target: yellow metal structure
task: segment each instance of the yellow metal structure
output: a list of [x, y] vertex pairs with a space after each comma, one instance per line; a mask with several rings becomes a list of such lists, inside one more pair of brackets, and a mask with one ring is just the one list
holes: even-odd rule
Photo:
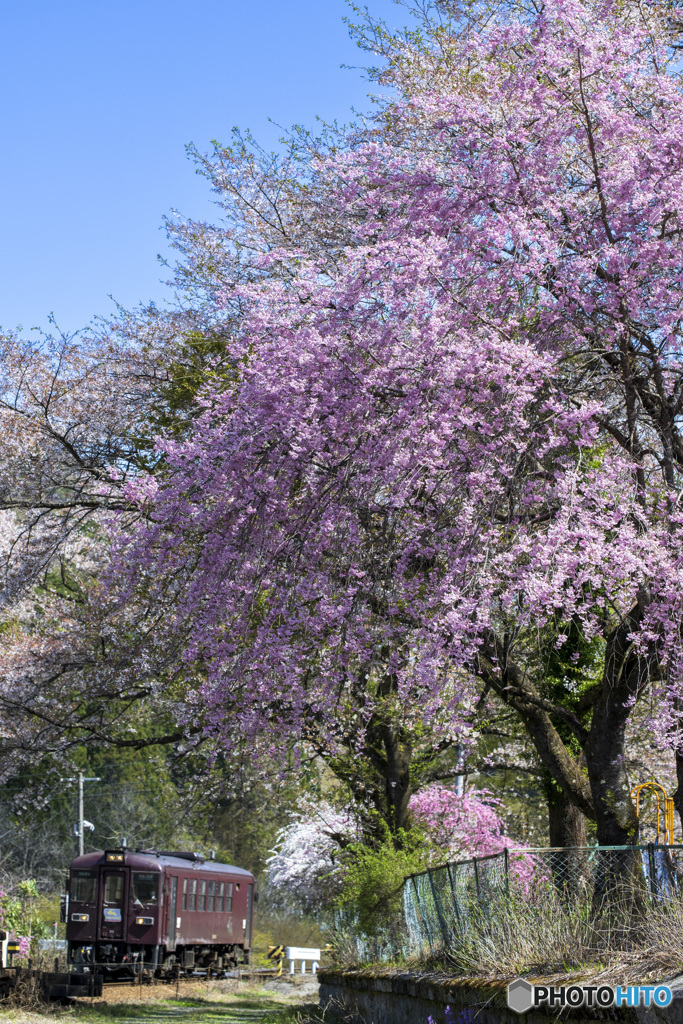
[[[674, 802], [659, 783], [652, 781], [635, 786], [631, 793], [631, 798], [635, 796], [636, 812], [639, 819], [640, 815], [639, 805], [641, 794], [644, 790], [649, 790], [655, 795], [657, 815], [657, 834], [656, 843], [659, 844], [660, 830], [664, 838], [666, 845], [673, 845], [674, 839]], [[660, 829], [661, 815], [663, 811], [663, 829]]]

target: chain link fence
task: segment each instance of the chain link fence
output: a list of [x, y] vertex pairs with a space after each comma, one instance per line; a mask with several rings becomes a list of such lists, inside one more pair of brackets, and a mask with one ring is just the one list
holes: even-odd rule
[[433, 954], [452, 947], [468, 928], [473, 906], [486, 907], [494, 893], [507, 892], [509, 881], [509, 858], [506, 850], [497, 855], [450, 863], [412, 875], [406, 880], [404, 891], [404, 911], [411, 947], [423, 954]]
[[683, 846], [649, 846], [505, 850], [496, 855], [445, 864], [407, 877], [404, 888], [404, 910], [411, 951], [425, 957], [454, 949], [466, 941], [476, 922], [478, 929], [505, 901], [532, 908], [541, 904], [585, 908], [587, 912], [614, 906], [628, 893], [631, 904], [635, 895], [642, 901], [667, 899], [683, 894]]

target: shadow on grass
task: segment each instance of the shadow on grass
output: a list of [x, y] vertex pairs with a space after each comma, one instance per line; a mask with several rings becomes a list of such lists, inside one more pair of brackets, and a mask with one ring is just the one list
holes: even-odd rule
[[101, 1024], [110, 1021], [128, 1022], [128, 1024], [198, 1024], [294, 1024], [319, 1019], [315, 1014], [317, 1007], [313, 1004], [289, 1007], [265, 997], [238, 995], [228, 1003], [209, 1002], [200, 999], [172, 1000], [155, 1003], [120, 1004], [83, 1007], [77, 1011], [74, 1022]]

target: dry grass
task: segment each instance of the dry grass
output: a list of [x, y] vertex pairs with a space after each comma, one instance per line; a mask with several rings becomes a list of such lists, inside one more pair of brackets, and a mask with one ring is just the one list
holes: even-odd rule
[[32, 1011], [45, 1014], [50, 1008], [49, 1002], [45, 997], [41, 978], [28, 975], [23, 975], [18, 978], [16, 986], [11, 990], [9, 996], [2, 1004], [3, 1009], [18, 1011]]
[[608, 897], [599, 902], [586, 893], [580, 898], [568, 898], [550, 886], [532, 897], [497, 895], [485, 905], [474, 903], [464, 917], [468, 925], [454, 937], [447, 949], [420, 961], [422, 968], [429, 966], [465, 975], [492, 978], [507, 978], [519, 975], [597, 977], [606, 983], [628, 984], [670, 977], [683, 972], [683, 893], [667, 898], [652, 898], [642, 884], [628, 883], [611, 889]]
[[180, 985], [179, 998], [175, 998], [175, 986], [107, 986], [103, 1000], [81, 999], [74, 1006], [15, 1007], [6, 1003], [0, 1004], [0, 1024], [87, 1024], [104, 1024], [127, 1021], [152, 1024], [178, 1019], [191, 1024], [270, 1024], [327, 1024], [327, 1018], [316, 1009], [303, 985], [289, 984], [285, 993], [271, 991], [260, 985], [218, 982], [207, 987], [206, 983]]
[[12, 1009], [0, 1008], [0, 1022], [5, 1022], [13, 1024], [46, 1024], [46, 1017], [44, 1012], [38, 1013], [31, 1011], [13, 1008]]
[[542, 899], [532, 904], [527, 900], [501, 897], [485, 906], [474, 906], [469, 916], [469, 928], [461, 933], [446, 955], [450, 964], [460, 972], [491, 977], [506, 977], [529, 973], [544, 974], [579, 969], [596, 960], [597, 947], [595, 922], [580, 904], [564, 904], [556, 899]]
[[614, 930], [605, 943], [605, 967], [599, 978], [607, 983], [614, 981], [623, 984], [635, 983], [674, 976], [683, 972], [683, 895], [677, 895], [670, 898], [660, 898], [652, 901], [644, 908], [636, 907], [621, 932]]

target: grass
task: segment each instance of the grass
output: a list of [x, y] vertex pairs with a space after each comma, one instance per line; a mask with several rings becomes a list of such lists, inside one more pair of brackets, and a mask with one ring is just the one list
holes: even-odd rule
[[196, 994], [179, 998], [153, 999], [115, 1003], [97, 1002], [90, 1004], [84, 1001], [75, 1007], [47, 1007], [44, 1011], [0, 1008], [0, 1024], [68, 1024], [139, 1024], [318, 1024], [321, 1020], [315, 1004], [291, 1005], [296, 996], [296, 989], [287, 998], [255, 987], [233, 992], [211, 992], [204, 998]]
[[603, 983], [637, 983], [674, 976], [683, 972], [683, 891], [653, 898], [642, 883], [629, 881], [614, 887], [598, 902], [590, 892], [582, 898], [575, 892], [570, 899], [550, 885], [535, 890], [531, 896], [492, 894], [486, 903], [472, 902], [458, 920], [462, 922], [460, 929], [455, 926], [448, 947], [407, 960], [404, 966], [468, 976], [503, 979], [521, 975], [544, 977], [566, 976], [599, 978]]
[[167, 1000], [126, 1005], [85, 1007], [72, 1014], [70, 1018], [74, 1024], [108, 1024], [114, 1022], [133, 1024], [204, 1024], [308, 1024], [319, 1019], [316, 1006], [285, 1007], [271, 998], [245, 994], [230, 998], [229, 1002], [209, 1002], [197, 999]]

